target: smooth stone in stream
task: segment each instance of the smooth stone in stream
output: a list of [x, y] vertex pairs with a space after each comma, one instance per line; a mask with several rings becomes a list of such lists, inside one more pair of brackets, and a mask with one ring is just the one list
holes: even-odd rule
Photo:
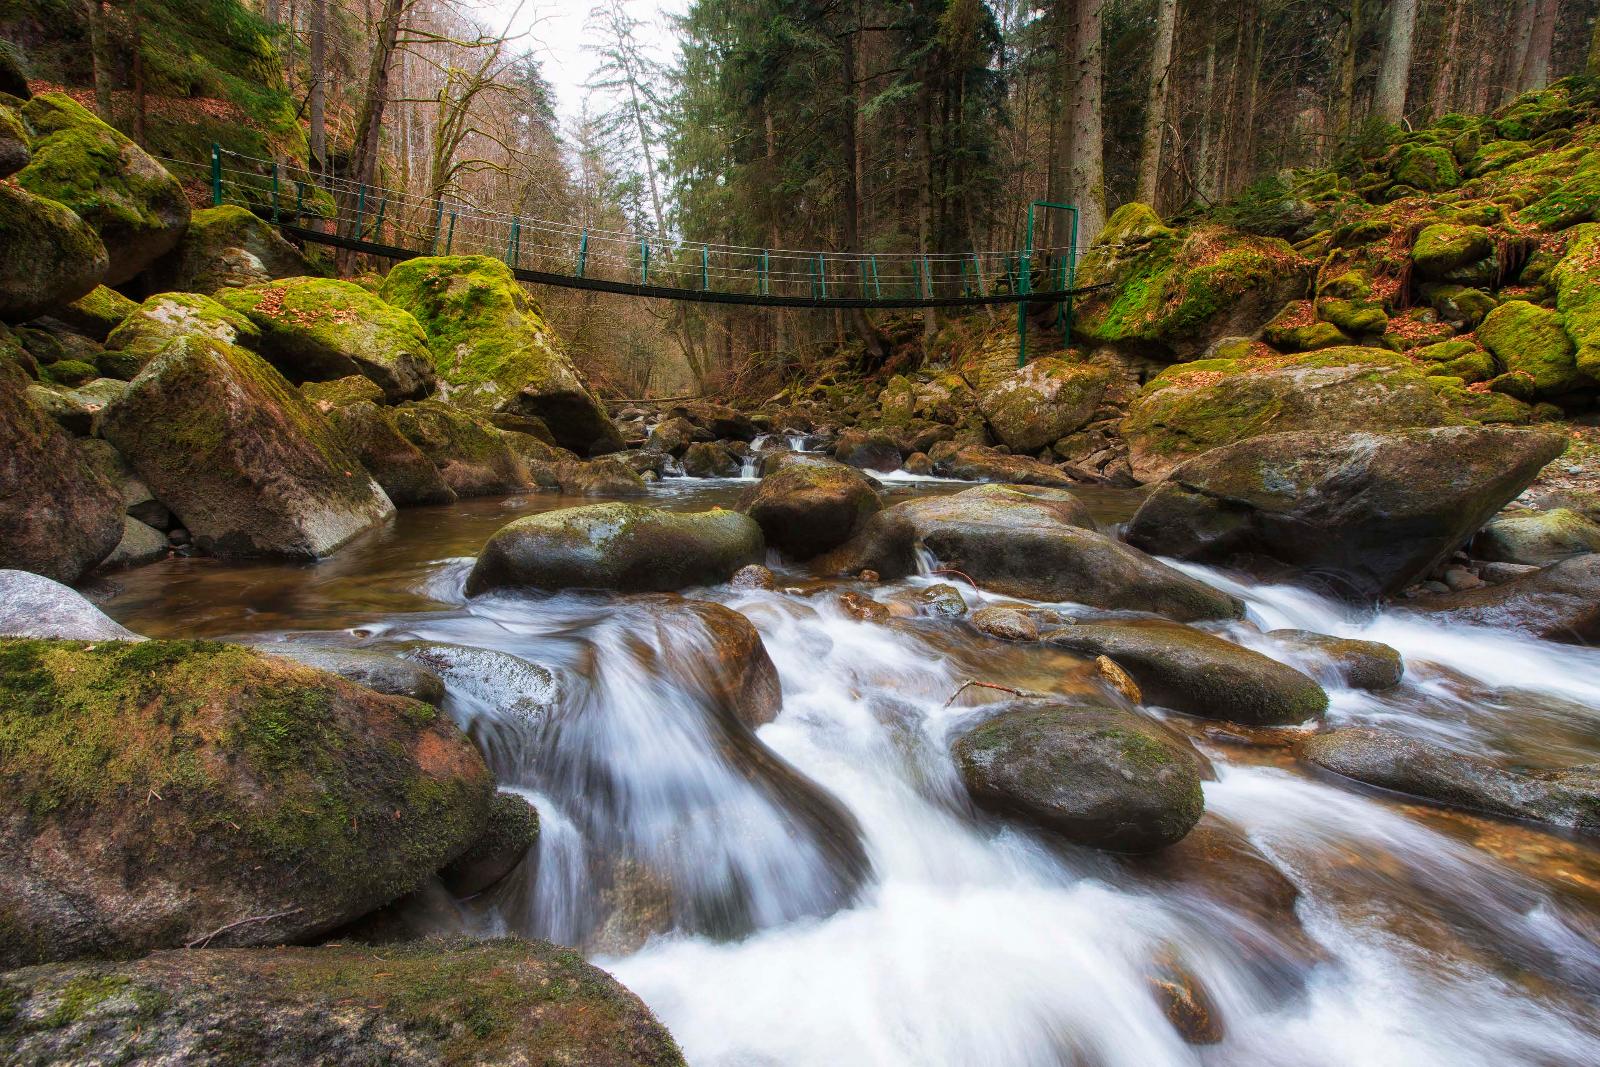
[[498, 791], [491, 805], [485, 830], [463, 853], [441, 870], [440, 876], [448, 890], [457, 897], [468, 897], [484, 891], [502, 880], [530, 855], [538, 842], [540, 826], [537, 810], [520, 794]]
[[485, 544], [465, 587], [469, 597], [504, 589], [560, 590], [571, 588], [604, 589], [628, 592], [665, 592], [726, 581], [744, 565], [760, 562], [765, 546], [759, 525], [743, 514], [719, 509], [693, 513], [670, 512], [634, 504], [606, 503], [547, 512], [518, 519], [497, 531]]
[[685, 1062], [670, 1034], [635, 995], [574, 951], [545, 942], [507, 938], [494, 940], [426, 940], [378, 948], [355, 945], [258, 949], [213, 948], [157, 953], [135, 961], [55, 964], [0, 974], [0, 1047], [14, 1063], [248, 1064], [263, 1067], [296, 1067], [303, 1064], [384, 1064], [388, 1067], [572, 1065], [584, 1067], [680, 1067]]
[[291, 660], [308, 667], [334, 674], [379, 693], [418, 700], [438, 707], [444, 703], [445, 686], [437, 673], [414, 662], [381, 652], [320, 647], [287, 642], [264, 642], [254, 646], [261, 652]]
[[931, 554], [940, 567], [967, 577], [986, 590], [1027, 599], [1083, 603], [1101, 609], [1150, 611], [1183, 621], [1242, 616], [1242, 602], [1094, 530], [1086, 508], [1069, 493], [1039, 486], [986, 485], [947, 496], [916, 499], [897, 504], [871, 517], [859, 535], [813, 563], [816, 573], [838, 575], [872, 569], [888, 580], [918, 572], [922, 549]]
[[1193, 628], [1162, 620], [1139, 619], [1075, 624], [1051, 632], [1046, 639], [1051, 644], [1093, 656], [1107, 655], [1134, 677], [1147, 702], [1198, 716], [1256, 726], [1296, 725], [1321, 716], [1329, 701], [1322, 687], [1305, 674], [1251, 650]]
[[0, 751], [0, 932], [0, 967], [87, 955], [130, 954], [200, 942], [221, 946], [272, 944], [315, 937], [405, 894], [466, 849], [482, 833], [493, 792], [493, 779], [478, 752], [452, 720], [427, 704], [376, 693], [329, 674], [237, 646], [192, 641], [82, 642], [0, 640], [0, 706], [8, 709], [5, 744]]
[[1504, 563], [1543, 566], [1584, 554], [1600, 552], [1600, 525], [1570, 508], [1556, 508], [1546, 511], [1529, 509], [1503, 512], [1495, 517], [1478, 532], [1472, 543], [1473, 558]]
[[1553, 771], [1529, 772], [1509, 770], [1482, 758], [1453, 751], [1437, 744], [1373, 727], [1347, 727], [1310, 736], [1298, 746], [1298, 757], [1323, 769], [1367, 785], [1420, 798], [1441, 805], [1534, 822], [1600, 835], [1600, 763]]
[[1112, 707], [1079, 707], [1037, 701], [1017, 701], [1001, 705], [997, 714], [958, 737], [953, 751], [968, 792], [979, 806], [1041, 826], [1078, 845], [1119, 852], [1149, 852], [1178, 843], [1195, 825], [1205, 808], [1200, 777], [1184, 742], [1134, 712]]
[[839, 463], [790, 464], [762, 478], [759, 484], [746, 492], [738, 508], [760, 525], [768, 545], [798, 559], [808, 559], [839, 546], [856, 534], [882, 506], [875, 486], [859, 469]]
[[1325, 665], [1350, 687], [1380, 692], [1398, 685], [1404, 674], [1403, 660], [1398, 650], [1379, 642], [1336, 637], [1303, 630], [1285, 629], [1268, 631], [1267, 636], [1281, 645], [1303, 654], [1309, 659]]
[[966, 445], [947, 450], [938, 447], [929, 452], [935, 473], [962, 480], [1059, 488], [1066, 488], [1076, 483], [1073, 478], [1057, 467], [1025, 456], [1008, 455], [980, 445]]
[[1458, 592], [1426, 596], [1405, 602], [1405, 609], [1421, 613], [1428, 620], [1444, 625], [1467, 625], [1509, 630], [1533, 637], [1572, 644], [1600, 643], [1600, 553], [1575, 557], [1500, 584]]
[[0, 569], [0, 637], [39, 638], [85, 641], [143, 641], [142, 637], [123, 627], [70, 587], [28, 571]]

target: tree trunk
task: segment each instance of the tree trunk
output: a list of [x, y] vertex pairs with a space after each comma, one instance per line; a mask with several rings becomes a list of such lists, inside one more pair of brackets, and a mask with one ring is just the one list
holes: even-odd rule
[[1591, 77], [1600, 78], [1600, 14], [1597, 14], [1593, 22], [1591, 33], [1591, 39], [1586, 64], [1586, 74]]
[[1465, 4], [1465, 0], [1446, 0], [1446, 38], [1438, 60], [1430, 96], [1430, 111], [1436, 118], [1451, 111], [1457, 72], [1457, 61]]
[[1157, 0], [1157, 23], [1152, 55], [1136, 194], [1135, 199], [1156, 209], [1161, 174], [1161, 158], [1169, 93], [1173, 38], [1177, 19], [1177, 0]]
[[104, 0], [85, 0], [84, 4], [89, 28], [96, 110], [101, 119], [109, 123], [113, 121], [113, 72], [114, 60], [106, 24], [107, 15]]
[[147, 108], [146, 103], [146, 82], [142, 38], [142, 14], [139, 3], [135, 0], [129, 4], [131, 31], [133, 94], [132, 139], [142, 146], [147, 144], [146, 129]]
[[1383, 50], [1374, 98], [1374, 113], [1385, 122], [1398, 125], [1404, 118], [1407, 92], [1409, 82], [1418, 4], [1416, 0], [1391, 0], [1385, 46]]
[[324, 174], [327, 166], [327, 156], [325, 110], [327, 74], [326, 69], [327, 0], [311, 0], [310, 35], [308, 60], [310, 81], [309, 92], [309, 145], [310, 163], [313, 170]]
[[1353, 130], [1357, 56], [1363, 27], [1362, 20], [1363, 0], [1351, 0], [1348, 19], [1341, 57], [1339, 82], [1335, 103], [1335, 130], [1341, 139], [1348, 140]]
[[1214, 150], [1213, 125], [1213, 111], [1215, 95], [1215, 76], [1217, 44], [1214, 31], [1208, 33], [1204, 65], [1197, 110], [1199, 124], [1194, 169], [1194, 190], [1207, 204], [1216, 200], [1216, 191], [1209, 181], [1214, 171], [1212, 160]]
[[1526, 60], [1532, 37], [1533, 24], [1536, 20], [1536, 7], [1540, 0], [1522, 0], [1518, 5], [1515, 25], [1516, 33], [1515, 43], [1511, 49], [1486, 50], [1487, 54], [1493, 54], [1499, 61], [1498, 66], [1502, 73], [1499, 81], [1501, 102], [1505, 103], [1517, 95], [1521, 70]]
[[1069, 181], [1073, 203], [1079, 211], [1078, 244], [1084, 246], [1090, 244], [1104, 226], [1106, 211], [1104, 184], [1102, 115], [1101, 108], [1102, 66], [1101, 17], [1103, 0], [1079, 0], [1077, 6], [1072, 103], [1071, 167]]
[[[349, 176], [360, 191], [376, 186], [383, 118], [388, 101], [390, 80], [400, 25], [409, 0], [384, 0], [379, 21], [374, 28], [374, 43], [363, 96], [355, 125], [355, 136], [350, 159]], [[367, 220], [358, 216], [359, 192], [346, 192], [343, 213], [348, 219], [345, 229], [349, 235], [359, 237]], [[336, 258], [341, 274], [351, 273], [356, 254], [341, 249]]]
[[1543, 88], [1548, 84], [1554, 32], [1557, 20], [1559, 0], [1536, 0], [1533, 10], [1528, 43], [1517, 78], [1517, 88], [1521, 93]]

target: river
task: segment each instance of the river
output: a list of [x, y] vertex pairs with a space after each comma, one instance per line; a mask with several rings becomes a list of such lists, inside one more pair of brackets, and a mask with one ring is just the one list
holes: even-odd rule
[[[950, 620], [903, 616], [886, 625], [852, 620], [819, 585], [786, 575], [794, 591], [692, 590], [746, 614], [759, 630], [783, 682], [783, 711], [756, 736], [834, 800], [786, 797], [716, 736], [706, 709], [704, 636], [646, 604], [592, 595], [463, 597], [471, 557], [494, 530], [517, 515], [590, 501], [531, 495], [401, 512], [393, 524], [315, 566], [174, 560], [114, 576], [101, 591], [111, 616], [142, 634], [324, 643], [430, 653], [447, 680], [449, 710], [478, 740], [504, 786], [525, 792], [543, 817], [538, 856], [507, 884], [438, 918], [441, 928], [526, 934], [579, 945], [650, 1004], [696, 1065], [1343, 1065], [1600, 1064], [1600, 850], [1591, 842], [1378, 795], [1307, 772], [1285, 747], [1293, 736], [1153, 712], [1193, 739], [1214, 763], [1202, 826], [1167, 859], [1125, 859], [1076, 849], [976, 812], [965, 800], [948, 744], [998, 694], [974, 687], [951, 699], [967, 678], [1042, 693], [1081, 689], [1088, 665], [1062, 650], [1000, 644]], [[1201, 567], [1184, 569], [1247, 600], [1249, 622], [1213, 628], [1279, 659], [1286, 655], [1258, 633], [1285, 626], [1384, 641], [1404, 653], [1408, 673], [1400, 688], [1377, 694], [1329, 685], [1329, 722], [1378, 724], [1523, 767], [1600, 761], [1600, 651], [1419, 622], [1399, 610], [1364, 615], [1292, 587], [1253, 585]], [[683, 510], [730, 505], [748, 481], [667, 479], [648, 502]], [[869, 869], [853, 894], [816, 821], [835, 809], [856, 825]], [[1199, 991], [1220, 1042], [1191, 1045], [1173, 1024], [1161, 981]], [[1136, 494], [1085, 490], [1102, 524], [1126, 518]], [[938, 579], [920, 577], [861, 588], [893, 602]], [[896, 493], [951, 492], [965, 483], [891, 482]], [[990, 598], [955, 579], [971, 608]]]

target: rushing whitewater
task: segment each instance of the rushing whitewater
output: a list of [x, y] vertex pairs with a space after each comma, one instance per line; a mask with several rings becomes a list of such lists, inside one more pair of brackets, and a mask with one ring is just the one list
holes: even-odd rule
[[[707, 635], [648, 602], [573, 594], [464, 599], [461, 558], [488, 518], [450, 537], [415, 526], [396, 535], [421, 547], [362, 580], [295, 570], [288, 582], [324, 581], [352, 602], [339, 630], [278, 635], [388, 649], [426, 662], [445, 678], [451, 711], [479, 742], [502, 784], [534, 802], [543, 822], [537, 853], [509, 882], [461, 907], [465, 929], [533, 935], [579, 946], [645, 999], [697, 1065], [765, 1065], [1580, 1064], [1600, 1062], [1600, 860], [1590, 846], [1547, 833], [1400, 802], [1311, 776], [1282, 753], [1214, 723], [1167, 716], [1214, 761], [1205, 823], [1236, 827], [1295, 899], [1291, 909], [1249, 897], [1261, 874], [1225, 866], [1187, 878], [1151, 863], [1073, 849], [973, 810], [955, 772], [948, 746], [996, 694], [960, 686], [969, 678], [1029, 691], [1073, 690], [1079, 659], [1046, 647], [998, 646], [948, 621], [910, 617], [888, 625], [854, 621], [813, 585], [785, 591], [714, 589], [694, 594], [736, 608], [757, 626], [782, 682], [782, 711], [754, 735], [720, 715], [706, 687]], [[1330, 721], [1376, 723], [1518, 764], [1563, 765], [1600, 754], [1600, 651], [1429, 624], [1400, 610], [1365, 616], [1295, 588], [1254, 586], [1203, 568], [1184, 569], [1247, 600], [1251, 617], [1220, 632], [1291, 663], [1261, 632], [1283, 626], [1384, 641], [1405, 654], [1407, 681], [1382, 695], [1345, 689], [1329, 676]], [[1222, 1028], [1216, 1045], [1186, 1042], [1155, 979], [1178, 973]], [[889, 602], [933, 578], [860, 587]], [[373, 582], [404, 590], [378, 608]], [[987, 597], [962, 584], [970, 608]]]

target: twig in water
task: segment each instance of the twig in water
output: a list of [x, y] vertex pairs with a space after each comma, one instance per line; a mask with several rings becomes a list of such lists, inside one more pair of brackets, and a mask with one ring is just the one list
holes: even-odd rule
[[249, 924], [269, 921], [290, 916], [302, 912], [302, 908], [297, 907], [281, 912], [272, 914], [247, 917], [227, 924], [185, 944], [185, 948], [194, 948], [203, 947], [216, 937], [232, 929]]
[[942, 567], [940, 568], [935, 568], [931, 573], [942, 576], [947, 575], [953, 575], [958, 576], [965, 580], [976, 589], [978, 585], [971, 577], [962, 571], [952, 567]]
[[976, 687], [1000, 691], [1021, 697], [1029, 696], [1030, 694], [1024, 691], [992, 683], [983, 682], [975, 679], [967, 679], [958, 687], [946, 702], [944, 707], [949, 707], [968, 687]]

